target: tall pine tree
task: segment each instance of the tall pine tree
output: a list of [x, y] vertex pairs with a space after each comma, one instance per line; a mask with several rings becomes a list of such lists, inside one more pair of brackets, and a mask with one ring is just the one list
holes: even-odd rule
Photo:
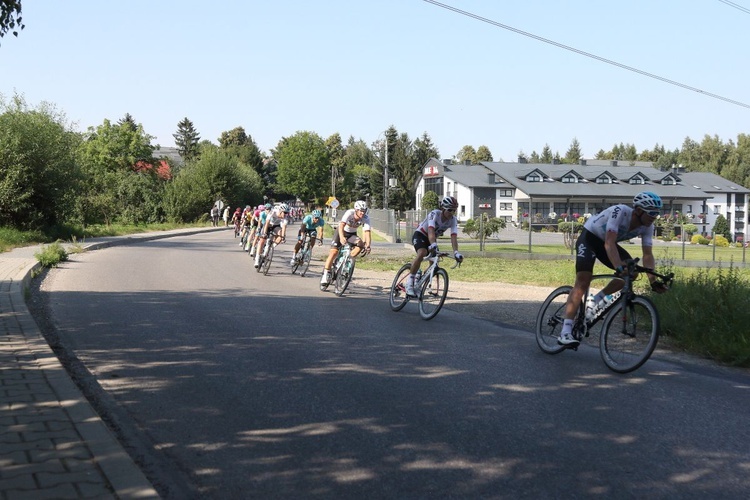
[[200, 136], [196, 130], [192, 121], [186, 117], [178, 123], [178, 130], [176, 134], [173, 134], [178, 151], [185, 161], [194, 159], [197, 157], [199, 149], [198, 144], [200, 140]]

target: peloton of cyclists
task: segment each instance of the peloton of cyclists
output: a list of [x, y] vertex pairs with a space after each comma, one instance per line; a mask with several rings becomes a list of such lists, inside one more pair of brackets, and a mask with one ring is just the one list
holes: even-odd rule
[[[338, 253], [341, 246], [345, 242], [352, 246], [351, 258], [355, 258], [363, 251], [365, 255], [370, 252], [371, 246], [371, 228], [369, 216], [367, 214], [368, 209], [366, 201], [359, 200], [354, 203], [354, 208], [347, 210], [343, 215], [333, 235], [330, 252], [324, 266], [324, 270], [321, 278], [320, 289], [325, 291], [330, 283], [332, 265]], [[357, 231], [360, 226], [363, 228], [363, 239], [357, 235]]]
[[258, 216], [258, 223], [257, 230], [255, 231], [249, 253], [250, 257], [254, 257], [256, 255], [258, 247], [258, 242], [265, 224], [266, 219], [270, 213], [270, 212], [273, 207], [270, 203], [266, 203], [263, 207]]
[[315, 209], [308, 215], [303, 218], [298, 234], [297, 241], [294, 248], [293, 257], [291, 258], [290, 265], [294, 265], [298, 257], [298, 254], [303, 244], [306, 234], [310, 234], [310, 247], [312, 248], [316, 241], [318, 234], [320, 235], [319, 240], [322, 245], [323, 238], [323, 229], [325, 226], [325, 221], [323, 220], [321, 210]]

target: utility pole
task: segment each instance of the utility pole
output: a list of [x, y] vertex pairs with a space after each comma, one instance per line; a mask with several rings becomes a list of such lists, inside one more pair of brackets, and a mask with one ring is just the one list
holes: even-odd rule
[[384, 174], [383, 199], [383, 209], [388, 209], [388, 187], [389, 183], [388, 166], [388, 138], [386, 133], [385, 138], [385, 155]]

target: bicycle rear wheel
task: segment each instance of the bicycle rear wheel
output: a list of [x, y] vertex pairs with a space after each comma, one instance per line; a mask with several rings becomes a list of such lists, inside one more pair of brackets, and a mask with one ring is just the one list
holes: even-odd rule
[[389, 299], [390, 306], [393, 311], [400, 311], [406, 304], [409, 300], [405, 287], [407, 279], [410, 273], [411, 264], [404, 264], [399, 270], [396, 275], [390, 288]]
[[563, 323], [567, 301], [572, 288], [571, 286], [563, 286], [554, 290], [545, 300], [537, 316], [535, 330], [537, 343], [542, 351], [549, 354], [556, 354], [566, 349], [566, 347], [558, 344], [558, 339]]
[[425, 279], [420, 291], [419, 300], [419, 308], [420, 316], [425, 320], [430, 320], [434, 318], [441, 309], [447, 296], [449, 281], [447, 272], [443, 269], [439, 267], [434, 273], [430, 280]]
[[267, 255], [265, 256], [261, 265], [264, 276], [268, 274], [273, 257], [274, 249], [275, 244], [271, 243], [268, 247]]
[[658, 314], [654, 305], [647, 297], [636, 296], [630, 301], [623, 298], [605, 318], [600, 337], [600, 350], [603, 361], [612, 370], [619, 373], [627, 373], [635, 370], [644, 364], [652, 354], [657, 344], [659, 332], [659, 323]]
[[335, 288], [334, 292], [337, 296], [341, 296], [346, 290], [351, 280], [355, 267], [355, 261], [350, 257], [348, 257], [342, 264], [336, 276], [335, 283]]

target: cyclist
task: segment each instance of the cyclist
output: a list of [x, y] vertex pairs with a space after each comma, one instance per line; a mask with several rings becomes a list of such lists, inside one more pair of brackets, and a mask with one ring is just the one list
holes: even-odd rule
[[[345, 242], [352, 246], [352, 251], [351, 255], [353, 259], [362, 252], [366, 254], [370, 252], [371, 244], [371, 228], [369, 216], [367, 214], [368, 209], [366, 201], [359, 200], [354, 203], [354, 208], [346, 211], [343, 215], [334, 234], [329, 255], [325, 263], [320, 285], [321, 290], [325, 290], [330, 282], [330, 270], [342, 244]], [[363, 228], [364, 241], [357, 236], [357, 230], [361, 225]]]
[[283, 203], [271, 210], [265, 218], [265, 222], [258, 238], [257, 249], [254, 266], [256, 268], [260, 268], [260, 257], [264, 247], [267, 238], [274, 234], [274, 244], [279, 244], [285, 242], [285, 237], [287, 221], [287, 216], [289, 212], [289, 208], [287, 204]]
[[260, 224], [260, 215], [266, 207], [262, 204], [252, 209], [252, 214], [248, 214], [249, 221], [247, 223], [249, 227], [245, 247], [245, 251], [250, 251], [256, 239], [258, 231]]
[[250, 257], [254, 257], [258, 248], [258, 242], [265, 224], [266, 219], [270, 212], [273, 206], [269, 203], [267, 203], [261, 207], [263, 207], [258, 216], [258, 224], [257, 229], [253, 235], [253, 239], [249, 253]]
[[[625, 261], [631, 258], [630, 254], [617, 243], [641, 236], [644, 267], [654, 269], [655, 261], [652, 249], [653, 223], [660, 213], [662, 206], [662, 199], [656, 193], [644, 191], [637, 194], [633, 200], [633, 208], [625, 204], [614, 205], [587, 220], [583, 230], [576, 243], [576, 278], [574, 286], [568, 296], [563, 326], [558, 341], [562, 345], [576, 346], [579, 342], [571, 334], [574, 317], [584, 294], [589, 288], [592, 279], [594, 263], [597, 259], [603, 264], [621, 274], [625, 271]], [[585, 314], [589, 319], [594, 316], [612, 300], [611, 294], [621, 289], [623, 285], [622, 280], [612, 279], [596, 296], [587, 298]], [[659, 293], [666, 291], [665, 287], [655, 283], [656, 277], [648, 275], [653, 290]]]
[[323, 220], [321, 211], [316, 209], [311, 214], [304, 217], [298, 233], [298, 239], [294, 249], [294, 253], [289, 265], [293, 266], [298, 258], [298, 254], [303, 244], [306, 234], [310, 234], [310, 247], [312, 248], [315, 244], [318, 233], [320, 234], [320, 239], [321, 245], [323, 238], [323, 229], [325, 225], [325, 221]]
[[235, 231], [235, 237], [237, 237], [240, 233], [240, 229], [242, 212], [240, 207], [237, 207], [233, 214], [232, 218], [231, 220], [234, 225]]
[[415, 296], [415, 278], [423, 260], [430, 253], [438, 252], [437, 238], [450, 228], [450, 236], [455, 259], [461, 262], [464, 258], [458, 251], [457, 236], [458, 232], [457, 221], [455, 214], [458, 207], [458, 202], [456, 198], [451, 196], [446, 196], [441, 200], [439, 209], [432, 210], [414, 232], [412, 239], [412, 243], [416, 252], [416, 256], [411, 265], [410, 273], [406, 281], [406, 294]]

